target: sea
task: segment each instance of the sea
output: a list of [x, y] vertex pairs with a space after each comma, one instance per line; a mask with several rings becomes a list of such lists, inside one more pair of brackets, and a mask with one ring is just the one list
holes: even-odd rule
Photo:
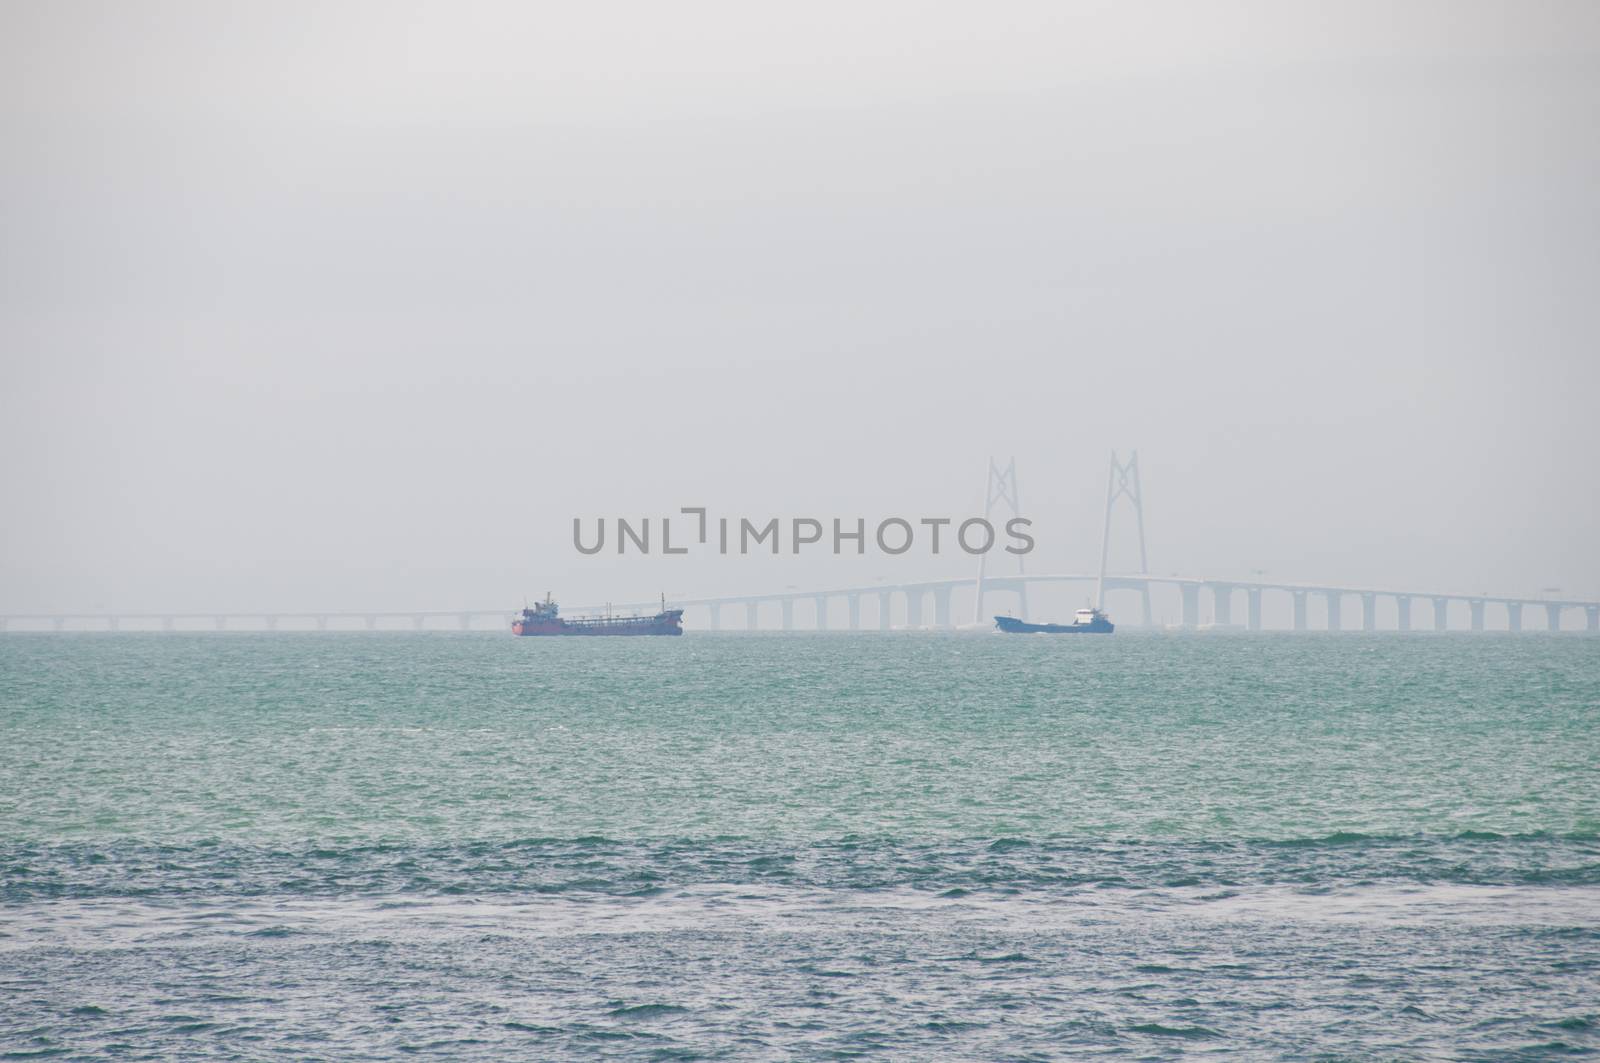
[[1600, 1054], [1600, 639], [1579, 634], [1129, 633], [1094, 638], [952, 633], [690, 633], [679, 639], [518, 639], [498, 633], [43, 633], [0, 636], [0, 1058], [141, 1059], [960, 1059], [1544, 1060]]

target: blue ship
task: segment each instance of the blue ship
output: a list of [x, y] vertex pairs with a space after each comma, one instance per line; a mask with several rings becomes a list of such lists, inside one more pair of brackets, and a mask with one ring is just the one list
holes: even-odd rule
[[994, 617], [998, 630], [1005, 633], [1094, 633], [1111, 634], [1115, 629], [1107, 615], [1097, 608], [1085, 608], [1077, 611], [1072, 624], [1031, 623], [1007, 616]]

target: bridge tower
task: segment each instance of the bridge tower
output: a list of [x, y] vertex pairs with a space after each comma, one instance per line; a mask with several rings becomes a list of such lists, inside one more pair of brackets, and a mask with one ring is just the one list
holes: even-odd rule
[[[1005, 502], [1009, 507], [1013, 517], [1021, 517], [1014, 457], [1009, 460], [1004, 470], [1000, 469], [995, 459], [990, 457], [985, 493], [984, 520], [989, 520], [996, 502]], [[980, 554], [979, 570], [975, 586], [974, 624], [983, 625], [986, 618], [984, 610], [984, 584], [988, 551]], [[1027, 584], [1018, 582], [1017, 589], [1019, 601], [1018, 616], [1024, 620], [1027, 616]], [[1024, 555], [1017, 554], [1018, 575], [1024, 575]]]
[[[1117, 500], [1125, 497], [1133, 507], [1138, 530], [1140, 554], [1140, 575], [1148, 575], [1148, 568], [1137, 452], [1131, 451], [1127, 462], [1120, 462], [1114, 450], [1111, 457], [1102, 541], [1102, 554], [1096, 593], [1096, 608], [1104, 609], [1104, 588], [1109, 552], [1109, 539], [1113, 509]], [[1150, 625], [1152, 615], [1148, 581], [1141, 588], [1144, 625]]]

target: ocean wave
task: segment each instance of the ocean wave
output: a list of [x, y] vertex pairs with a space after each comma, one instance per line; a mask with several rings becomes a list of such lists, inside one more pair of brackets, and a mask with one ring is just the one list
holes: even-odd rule
[[778, 884], [809, 888], [866, 890], [908, 888], [955, 898], [981, 892], [1101, 889], [1222, 893], [1243, 887], [1284, 885], [1312, 892], [1360, 884], [1600, 886], [1600, 841], [1592, 834], [1491, 835], [1473, 832], [1447, 836], [1386, 836], [1347, 834], [1295, 840], [1183, 842], [1005, 838], [904, 841], [848, 837], [792, 843], [727, 838], [632, 841], [601, 837], [515, 839], [423, 845], [388, 842], [342, 846], [323, 841], [301, 847], [251, 846], [207, 840], [187, 844], [107, 843], [0, 844], [0, 904], [63, 897], [438, 895], [518, 893], [651, 896], [678, 886]]

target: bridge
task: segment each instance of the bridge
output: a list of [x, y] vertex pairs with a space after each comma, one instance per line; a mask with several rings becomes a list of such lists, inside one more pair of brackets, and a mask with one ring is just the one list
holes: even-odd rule
[[299, 611], [279, 612], [250, 611], [221, 613], [215, 612], [16, 613], [0, 614], [0, 632], [45, 631], [210, 631], [447, 630], [490, 629], [508, 629], [509, 613], [503, 608], [478, 610], [444, 610], [340, 612]]
[[[955, 627], [955, 597], [970, 587], [971, 627], [989, 628], [993, 622], [985, 607], [987, 593], [1014, 593], [1015, 616], [1027, 616], [1029, 587], [1044, 584], [1091, 584], [1094, 604], [1105, 607], [1109, 592], [1131, 592], [1137, 596], [1142, 624], [1153, 624], [1152, 590], [1175, 589], [1181, 603], [1178, 627], [1263, 630], [1263, 596], [1287, 596], [1291, 631], [1312, 631], [1309, 603], [1321, 601], [1322, 630], [1344, 631], [1344, 605], [1353, 598], [1360, 612], [1360, 631], [1379, 631], [1379, 603], [1394, 604], [1394, 630], [1413, 630], [1413, 605], [1420, 600], [1430, 604], [1433, 631], [1451, 630], [1452, 605], [1472, 631], [1485, 631], [1491, 607], [1502, 614], [1506, 631], [1522, 632], [1524, 612], [1544, 613], [1544, 630], [1560, 632], [1567, 611], [1583, 615], [1583, 630], [1600, 633], [1600, 601], [1502, 596], [1339, 585], [1155, 575], [1149, 574], [1137, 453], [1121, 461], [1113, 451], [1108, 476], [1099, 570], [1096, 574], [1025, 574], [1023, 557], [1017, 556], [1017, 574], [998, 578], [987, 573], [987, 554], [981, 555], [976, 580], [951, 579], [814, 592], [694, 599], [678, 604], [703, 608], [710, 628], [719, 630], [725, 608], [744, 606], [744, 628], [757, 629], [763, 609], [778, 608], [782, 630], [794, 630], [795, 603], [809, 601], [813, 629], [828, 629], [832, 603], [843, 600], [846, 630], [861, 630], [862, 602], [874, 603], [874, 626], [881, 631], [893, 627], [946, 629]], [[1108, 567], [1113, 512], [1120, 501], [1133, 509], [1137, 524], [1140, 572], [1111, 574]], [[1014, 459], [1002, 468], [990, 458], [985, 494], [985, 520], [999, 503], [1021, 516]], [[1243, 596], [1243, 624], [1235, 624], [1235, 604]], [[1210, 604], [1210, 620], [1202, 624], [1201, 604]], [[893, 606], [896, 596], [904, 605], [897, 616]], [[931, 598], [932, 618], [923, 611]]]
[[[1563, 619], [1581, 620], [1581, 630], [1600, 633], [1600, 601], [1299, 583], [1134, 574], [1060, 573], [986, 577], [982, 593], [1000, 595], [1008, 610], [1025, 616], [1028, 587], [1074, 585], [1133, 596], [1142, 624], [1151, 625], [1150, 592], [1163, 588], [1181, 601], [1181, 621], [1171, 627], [1263, 631], [1263, 603], [1275, 597], [1289, 606], [1290, 630], [1473, 630], [1564, 630]], [[976, 580], [968, 578], [675, 600], [671, 604], [689, 611], [691, 623], [722, 631], [730, 614], [739, 621], [732, 630], [943, 630], [991, 624], [976, 602]], [[253, 630], [357, 631], [506, 630], [510, 614], [504, 609], [345, 612], [0, 614], [0, 631]], [[659, 607], [655, 600], [564, 609], [570, 615], [652, 612]], [[1319, 624], [1312, 626], [1310, 603], [1321, 603]], [[1380, 628], [1379, 603], [1391, 605]], [[1524, 627], [1527, 614], [1542, 618], [1542, 623]], [[1429, 608], [1419, 617], [1414, 607], [1420, 603]]]
[[[1172, 628], [1263, 631], [1263, 601], [1288, 604], [1289, 630], [1347, 630], [1345, 606], [1354, 601], [1361, 631], [1414, 631], [1413, 605], [1427, 603], [1432, 630], [1524, 630], [1524, 614], [1543, 615], [1543, 624], [1528, 630], [1562, 631], [1565, 618], [1581, 618], [1581, 631], [1600, 633], [1600, 601], [1293, 582], [1155, 575], [1148, 572], [1137, 454], [1122, 462], [1112, 453], [1098, 573], [1027, 574], [1019, 554], [1016, 574], [996, 576], [987, 571], [987, 554], [981, 555], [976, 579], [952, 578], [818, 590], [675, 599], [672, 604], [690, 613], [690, 620], [721, 631], [725, 614], [743, 612], [742, 630], [764, 629], [763, 616], [775, 620], [777, 630], [940, 630], [992, 626], [985, 607], [989, 594], [1012, 595], [1015, 615], [1026, 617], [1030, 586], [1091, 584], [1094, 604], [1105, 607], [1109, 593], [1136, 595], [1143, 625], [1153, 625], [1152, 592], [1177, 593], [1180, 620]], [[0, 631], [243, 630], [506, 630], [510, 617], [504, 608], [411, 611], [178, 612], [0, 614]], [[1113, 574], [1107, 568], [1113, 509], [1124, 499], [1137, 516], [1140, 572]], [[1003, 469], [990, 459], [984, 515], [987, 520], [998, 502], [1020, 517], [1014, 459]], [[564, 609], [567, 614], [653, 613], [659, 606], [654, 600]], [[1312, 625], [1311, 603], [1319, 603], [1319, 625]], [[796, 625], [796, 603], [809, 624]], [[970, 621], [958, 622], [957, 604]], [[1379, 604], [1384, 606], [1384, 623], [1380, 629]], [[1242, 596], [1243, 614], [1234, 611]]]
[[[1395, 620], [1389, 630], [1421, 630], [1412, 606], [1421, 601], [1432, 608], [1426, 617], [1432, 630], [1486, 630], [1491, 619], [1502, 622], [1506, 631], [1523, 632], [1525, 612], [1542, 616], [1543, 624], [1530, 630], [1562, 630], [1566, 614], [1583, 617], [1583, 630], [1600, 633], [1600, 601], [1506, 596], [1350, 586], [1130, 574], [1073, 573], [988, 577], [982, 590], [1014, 595], [1017, 614], [1025, 613], [1027, 587], [1049, 584], [1077, 584], [1110, 592], [1132, 592], [1142, 606], [1140, 621], [1151, 625], [1150, 591], [1162, 587], [1176, 590], [1181, 602], [1181, 621], [1173, 627], [1263, 631], [1263, 600], [1276, 594], [1290, 606], [1290, 631], [1311, 631], [1309, 603], [1321, 602], [1321, 630], [1379, 630], [1379, 601], [1393, 604]], [[721, 629], [726, 611], [743, 612], [743, 629], [757, 629], [762, 615], [777, 609], [782, 630], [795, 630], [795, 603], [809, 603], [810, 629], [829, 630], [843, 605], [844, 630], [945, 629], [968, 625], [957, 623], [956, 605], [973, 602], [972, 626], [993, 626], [975, 602], [976, 590], [973, 579], [949, 579], [905, 584], [847, 587], [831, 590], [681, 600], [675, 605], [702, 612], [712, 630]], [[1359, 628], [1346, 621], [1345, 605], [1352, 603], [1359, 614]], [[617, 609], [651, 609], [651, 603], [628, 603]], [[868, 624], [862, 625], [863, 602], [869, 603]], [[1202, 605], [1210, 605], [1210, 619], [1202, 623]]]

